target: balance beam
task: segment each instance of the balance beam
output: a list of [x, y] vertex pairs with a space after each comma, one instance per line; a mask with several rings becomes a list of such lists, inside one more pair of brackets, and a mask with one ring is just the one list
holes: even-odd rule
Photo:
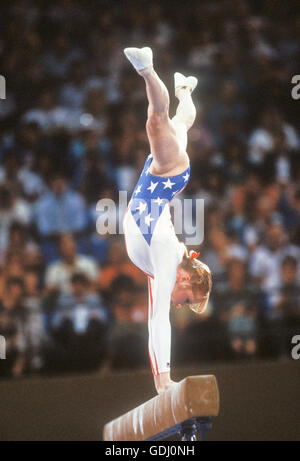
[[219, 392], [217, 382], [215, 376], [208, 375], [206, 376], [190, 376], [175, 384], [166, 391], [105, 425], [103, 433], [103, 437], [104, 441], [131, 441], [154, 440], [160, 440], [175, 433], [180, 432], [184, 440], [195, 440], [195, 433], [198, 429], [204, 435], [205, 429], [209, 428], [209, 418], [213, 416], [217, 416], [219, 412]]

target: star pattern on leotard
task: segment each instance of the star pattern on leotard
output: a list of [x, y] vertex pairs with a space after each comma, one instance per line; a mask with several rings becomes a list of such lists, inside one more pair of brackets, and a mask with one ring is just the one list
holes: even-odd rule
[[191, 175], [187, 172], [186, 174], [182, 176], [185, 182], [187, 182], [190, 176]]
[[134, 195], [138, 195], [141, 191], [142, 186], [140, 185], [138, 185], [134, 194]]
[[169, 177], [167, 180], [167, 181], [164, 182], [163, 180], [164, 188], [165, 189], [172, 189], [173, 187], [176, 183], [171, 181]]
[[136, 223], [139, 228], [141, 233], [150, 246], [152, 236], [157, 223], [166, 205], [181, 191], [185, 188], [190, 176], [190, 168], [188, 167], [184, 173], [174, 176], [167, 177], [152, 175], [150, 172], [150, 167], [152, 160], [152, 156], [148, 156], [142, 173], [134, 191], [130, 208]]
[[153, 193], [158, 184], [158, 181], [154, 183], [154, 182], [151, 181], [151, 182], [150, 186], [146, 189], [149, 190], [150, 190], [151, 194]]
[[154, 204], [155, 203], [159, 206], [161, 206], [164, 202], [164, 200], [159, 197], [156, 197], [158, 198], [154, 200]]
[[155, 221], [154, 220], [154, 218], [152, 218], [150, 212], [145, 218], [145, 222], [147, 226], [150, 226], [151, 222]]
[[147, 204], [145, 202], [141, 201], [140, 200], [138, 207], [135, 209], [139, 211], [139, 214], [142, 214], [147, 208]]

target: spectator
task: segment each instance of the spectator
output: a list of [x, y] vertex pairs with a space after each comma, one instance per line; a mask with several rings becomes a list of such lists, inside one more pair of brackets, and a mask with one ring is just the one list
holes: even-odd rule
[[110, 290], [112, 286], [117, 278], [123, 275], [130, 277], [137, 285], [145, 287], [145, 277], [143, 273], [132, 264], [129, 261], [123, 244], [118, 238], [111, 244], [108, 255], [107, 262], [101, 270], [99, 277], [99, 285], [101, 289], [105, 291]]
[[15, 194], [20, 195], [22, 191], [20, 181], [18, 175], [19, 159], [15, 152], [11, 151], [7, 151], [5, 155], [3, 161], [3, 167], [0, 167], [0, 182], [1, 184], [5, 183], [12, 190], [14, 190]]
[[19, 156], [23, 160], [26, 167], [32, 167], [34, 162], [35, 157], [41, 146], [42, 142], [42, 132], [38, 124], [34, 122], [27, 123], [22, 123], [19, 128], [17, 134], [16, 140], [14, 140], [14, 143]]
[[203, 254], [203, 259], [210, 268], [216, 280], [221, 279], [224, 277], [226, 270], [226, 264], [229, 256], [228, 249], [229, 245], [229, 241], [227, 236], [223, 230], [216, 227], [211, 228], [209, 232], [207, 241], [207, 245]]
[[32, 124], [33, 123], [37, 124], [40, 129], [46, 132], [50, 132], [56, 129], [61, 128], [68, 128], [69, 126], [71, 114], [69, 112], [66, 108], [56, 105], [56, 96], [54, 90], [50, 87], [45, 89], [40, 93], [39, 98], [38, 106], [29, 110], [25, 113], [23, 118], [23, 122], [27, 124]]
[[292, 173], [295, 161], [294, 156], [292, 151], [288, 148], [284, 133], [279, 131], [280, 132], [274, 133], [273, 140], [273, 149], [267, 157], [264, 162], [263, 167], [265, 170], [265, 178], [271, 182], [275, 181], [282, 185], [290, 184], [292, 177]]
[[298, 334], [300, 326], [300, 288], [298, 268], [299, 263], [295, 257], [291, 256], [286, 256], [281, 263], [281, 279], [278, 288], [274, 293], [272, 300], [275, 309], [277, 310], [279, 318], [279, 322], [283, 323], [283, 334], [281, 337], [282, 351], [289, 354], [291, 339], [295, 334]]
[[284, 318], [293, 323], [295, 330], [300, 324], [300, 286], [298, 274], [298, 261], [292, 256], [286, 256], [283, 260], [281, 266], [281, 283], [279, 286], [279, 297], [276, 303], [276, 308], [280, 310]]
[[70, 294], [62, 294], [58, 297], [56, 310], [50, 322], [49, 335], [51, 342], [51, 348], [48, 347], [46, 360], [48, 367], [55, 367], [56, 370], [90, 370], [100, 366], [105, 356], [107, 335], [110, 321], [107, 309], [105, 308], [99, 295], [91, 291], [88, 277], [83, 273], [73, 273], [71, 280], [71, 290]]
[[134, 302], [137, 289], [134, 281], [131, 277], [124, 275], [120, 275], [114, 281], [111, 287], [112, 295], [112, 311], [114, 316], [115, 322], [111, 331], [109, 341], [109, 349], [108, 362], [110, 367], [115, 368], [136, 368], [146, 365], [147, 335], [147, 326], [144, 315], [143, 323], [140, 321], [140, 317], [136, 318], [137, 310]]
[[300, 243], [300, 188], [294, 188], [288, 187], [283, 190], [281, 195], [279, 204], [279, 208], [284, 220], [285, 227], [290, 233], [290, 239], [293, 244], [299, 247]]
[[0, 186], [0, 251], [5, 249], [8, 245], [9, 239], [9, 235], [10, 227], [12, 223], [17, 221], [25, 226], [29, 224], [30, 220], [30, 210], [26, 202], [19, 198], [14, 196], [10, 188], [5, 183]]
[[18, 221], [12, 221], [9, 230], [8, 240], [7, 245], [3, 248], [2, 253], [0, 252], [1, 257], [0, 258], [0, 265], [3, 266], [5, 262], [7, 256], [12, 252], [22, 254], [24, 250], [25, 245], [26, 227]]
[[228, 281], [215, 287], [216, 292], [214, 303], [217, 316], [224, 325], [227, 333], [230, 348], [235, 357], [246, 356], [252, 356], [257, 353], [258, 318], [263, 312], [263, 297], [257, 285], [247, 282], [246, 266], [243, 260], [237, 259], [230, 259], [227, 266], [228, 270]]
[[44, 63], [45, 72], [48, 72], [55, 78], [63, 80], [67, 75], [70, 65], [74, 60], [80, 56], [79, 50], [71, 47], [67, 35], [61, 32], [56, 36], [54, 41], [54, 45], [51, 51], [45, 56], [43, 65]]
[[276, 108], [268, 108], [262, 113], [261, 120], [261, 126], [253, 131], [249, 139], [249, 158], [251, 163], [258, 164], [262, 162], [267, 154], [270, 153], [274, 146], [274, 133], [282, 131], [284, 135], [286, 144], [289, 149], [299, 149], [299, 141], [297, 133], [294, 127], [282, 120], [282, 116]]
[[42, 298], [40, 286], [40, 280], [39, 271], [37, 272], [31, 269], [26, 271], [24, 275], [24, 306], [26, 313], [26, 326], [27, 346], [28, 366], [31, 371], [39, 371], [43, 366], [43, 359], [42, 354], [43, 348], [43, 344], [45, 340], [45, 333], [42, 309]]
[[83, 61], [73, 61], [70, 65], [68, 83], [64, 84], [61, 91], [60, 96], [60, 101], [62, 106], [72, 109], [78, 110], [82, 109], [85, 96], [85, 89], [86, 91], [85, 82], [85, 69]]
[[92, 286], [95, 287], [98, 274], [98, 270], [96, 262], [92, 258], [80, 255], [77, 254], [76, 243], [73, 236], [70, 234], [65, 234], [61, 236], [59, 244], [61, 259], [57, 262], [51, 264], [47, 269], [45, 276], [45, 283], [48, 294], [53, 291], [56, 291], [61, 293], [70, 294], [71, 290], [71, 279], [74, 274], [79, 271], [85, 274]]
[[209, 125], [212, 130], [217, 131], [217, 128], [225, 118], [231, 118], [239, 120], [241, 122], [245, 119], [246, 115], [246, 108], [240, 95], [237, 87], [232, 80], [226, 80], [221, 83], [220, 93], [218, 100], [213, 107], [207, 117], [209, 121]]
[[5, 288], [5, 292], [0, 302], [0, 334], [6, 339], [6, 360], [1, 360], [0, 365], [0, 376], [3, 377], [12, 376], [17, 378], [23, 375], [25, 371], [26, 361], [26, 336], [25, 332], [26, 328], [26, 320], [24, 307], [22, 304], [24, 289], [24, 285], [22, 279], [16, 277], [12, 277], [7, 280]]
[[105, 93], [103, 89], [99, 87], [95, 86], [90, 88], [87, 92], [84, 105], [84, 117], [83, 121], [85, 126], [100, 131], [104, 131], [106, 127], [107, 121], [107, 110]]
[[250, 261], [250, 273], [271, 296], [273, 290], [280, 285], [280, 268], [283, 258], [288, 255], [294, 255], [298, 260], [299, 256], [299, 249], [291, 245], [287, 241], [287, 236], [281, 223], [272, 223], [267, 230], [266, 243], [258, 247], [253, 254]]
[[79, 193], [68, 188], [68, 182], [62, 174], [58, 173], [51, 178], [49, 191], [44, 193], [36, 203], [35, 208], [35, 221], [40, 235], [47, 238], [56, 237], [67, 232], [78, 233], [85, 231], [88, 223], [87, 218], [87, 213], [83, 198]]

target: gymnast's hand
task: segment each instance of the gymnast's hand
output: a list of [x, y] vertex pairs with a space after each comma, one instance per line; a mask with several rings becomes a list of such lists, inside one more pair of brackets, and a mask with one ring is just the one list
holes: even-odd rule
[[157, 375], [154, 375], [154, 381], [157, 393], [160, 394], [164, 392], [169, 389], [172, 385], [176, 384], [175, 382], [170, 379], [170, 372], [164, 372]]

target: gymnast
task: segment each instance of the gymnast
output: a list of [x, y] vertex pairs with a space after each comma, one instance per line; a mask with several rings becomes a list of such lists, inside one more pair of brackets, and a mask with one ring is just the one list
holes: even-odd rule
[[181, 307], [186, 304], [197, 313], [203, 312], [207, 305], [212, 285], [211, 273], [208, 267], [198, 259], [199, 253], [188, 251], [183, 243], [179, 242], [171, 219], [169, 202], [186, 187], [190, 176], [190, 166], [187, 151], [187, 132], [194, 123], [196, 112], [191, 95], [197, 84], [197, 79], [192, 76], [186, 77], [177, 71], [174, 75], [175, 95], [179, 101], [176, 114], [171, 120], [169, 116], [169, 95], [167, 89], [154, 70], [152, 50], [148, 47], [140, 48], [125, 48], [124, 53], [135, 69], [145, 80], [148, 103], [148, 114], [146, 128], [150, 146], [150, 154], [147, 158], [143, 170], [132, 195], [123, 223], [127, 253], [134, 264], [148, 276], [149, 305], [148, 314], [149, 346], [149, 355], [156, 389], [159, 394], [168, 389], [173, 384], [170, 375], [171, 331], [169, 316], [170, 306]]

